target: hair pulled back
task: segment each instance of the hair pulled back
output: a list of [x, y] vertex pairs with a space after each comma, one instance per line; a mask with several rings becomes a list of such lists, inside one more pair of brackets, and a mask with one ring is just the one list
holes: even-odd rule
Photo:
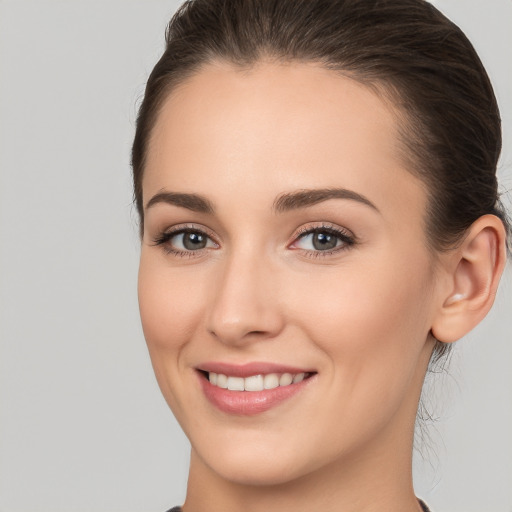
[[[424, 182], [428, 196], [428, 209], [425, 220], [427, 241], [432, 250], [445, 251], [463, 238], [464, 234], [474, 221], [484, 214], [493, 214], [502, 219], [510, 235], [510, 226], [499, 198], [496, 171], [502, 141], [499, 109], [488, 75], [472, 45], [460, 29], [425, 0], [186, 0], [176, 12], [167, 27], [165, 51], [150, 75], [138, 114], [132, 156], [135, 201], [143, 230], [142, 178], [151, 132], [162, 104], [175, 87], [183, 83], [203, 66], [215, 60], [225, 61], [240, 69], [249, 68], [264, 59], [286, 62], [313, 62], [352, 78], [389, 97], [399, 113], [400, 138], [409, 170]], [[434, 359], [446, 351], [446, 344], [437, 343]]]

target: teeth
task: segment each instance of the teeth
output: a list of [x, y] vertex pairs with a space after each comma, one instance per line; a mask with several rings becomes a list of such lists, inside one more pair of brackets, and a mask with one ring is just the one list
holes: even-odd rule
[[233, 377], [229, 376], [228, 378], [227, 376], [227, 389], [235, 391], [244, 391], [244, 378], [238, 377]]
[[221, 388], [227, 389], [228, 383], [227, 375], [219, 374], [217, 376], [216, 382], [217, 380], [216, 385]]
[[286, 386], [292, 384], [293, 380], [293, 378], [292, 374], [288, 373], [284, 373], [280, 378], [279, 381], [279, 385], [282, 386]]
[[300, 382], [305, 379], [306, 373], [292, 374], [288, 373], [280, 374], [275, 373], [263, 375], [254, 375], [246, 378], [230, 376], [209, 372], [208, 378], [211, 384], [221, 388], [236, 391], [262, 391], [268, 389], [273, 389], [282, 386], [286, 386]]
[[264, 376], [264, 388], [267, 389], [273, 389], [279, 386], [279, 376], [276, 374], [269, 374]]
[[303, 373], [302, 373], [295, 375], [293, 378], [293, 383], [297, 383], [303, 381], [305, 377], [305, 374]]
[[259, 391], [263, 390], [264, 386], [264, 380], [262, 375], [254, 375], [256, 376], [251, 376], [244, 379], [244, 387], [245, 391]]

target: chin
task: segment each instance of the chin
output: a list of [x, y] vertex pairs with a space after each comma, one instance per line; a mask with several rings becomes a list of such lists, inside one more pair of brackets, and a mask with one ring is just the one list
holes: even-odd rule
[[[213, 451], [209, 451], [203, 455], [200, 450], [195, 449], [203, 463], [207, 466], [222, 479], [241, 485], [258, 486], [266, 486], [281, 485], [297, 479], [311, 471], [311, 457], [307, 457], [301, 450], [295, 449], [290, 453], [270, 445], [264, 446], [246, 445], [238, 450], [236, 446], [225, 447]], [[218, 448], [222, 447], [219, 443]]]
[[213, 470], [222, 478], [233, 483], [246, 486], [273, 486], [282, 485], [297, 479], [304, 475], [298, 468], [283, 467], [283, 464], [275, 464], [275, 460], [267, 460], [254, 463], [254, 461], [248, 462], [246, 461], [242, 464], [224, 464], [220, 467], [212, 467]]

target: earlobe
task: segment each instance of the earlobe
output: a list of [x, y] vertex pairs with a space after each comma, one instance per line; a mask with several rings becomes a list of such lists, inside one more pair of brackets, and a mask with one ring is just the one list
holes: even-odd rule
[[506, 238], [504, 226], [500, 219], [493, 215], [484, 215], [474, 222], [462, 244], [447, 256], [446, 267], [448, 274], [448, 285], [444, 294], [441, 298], [439, 309], [436, 313], [431, 330], [436, 339], [448, 343], [453, 342], [461, 338], [471, 330], [486, 316], [494, 301], [500, 278], [506, 262], [506, 251], [505, 246]]

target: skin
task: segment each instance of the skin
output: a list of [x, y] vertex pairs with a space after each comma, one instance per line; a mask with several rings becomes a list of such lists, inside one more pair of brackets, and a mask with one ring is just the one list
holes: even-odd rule
[[[200, 212], [160, 201], [146, 208], [139, 274], [139, 302], [143, 328], [157, 380], [165, 398], [192, 444], [191, 462], [185, 512], [278, 510], [282, 511], [407, 512], [420, 510], [412, 487], [411, 458], [415, 417], [421, 388], [434, 343], [431, 330], [441, 339], [457, 339], [479, 321], [490, 307], [503, 265], [503, 232], [495, 218], [482, 219], [459, 248], [445, 256], [433, 255], [426, 245], [424, 225], [426, 194], [423, 184], [408, 171], [400, 153], [394, 109], [363, 85], [311, 63], [278, 64], [266, 60], [244, 73], [221, 61], [209, 64], [168, 96], [153, 130], [143, 182], [144, 205], [161, 192], [200, 194], [214, 206], [214, 212]], [[314, 369], [317, 373], [302, 392], [276, 407], [252, 417], [232, 415], [216, 410], [203, 396], [195, 368], [206, 361], [222, 361], [238, 364], [261, 360]], [[331, 189], [336, 187], [350, 190], [368, 199], [376, 208], [352, 199], [332, 198], [308, 206], [277, 213], [273, 207], [277, 197], [303, 189]], [[206, 248], [175, 255], [183, 239], [179, 234], [164, 244], [154, 243], [162, 234], [185, 224], [210, 236]], [[301, 230], [327, 226], [354, 238], [353, 245], [340, 240], [335, 253], [314, 248], [311, 237], [300, 237]]]

